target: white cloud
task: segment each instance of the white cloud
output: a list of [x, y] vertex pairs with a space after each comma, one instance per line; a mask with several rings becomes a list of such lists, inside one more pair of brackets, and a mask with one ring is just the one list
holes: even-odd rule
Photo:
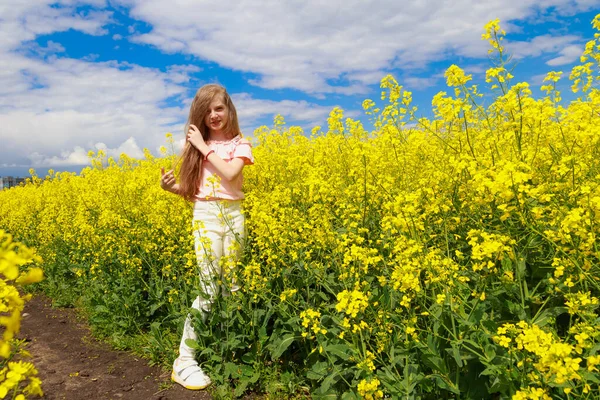
[[346, 74], [345, 77], [348, 81], [353, 82], [357, 82], [368, 85], [377, 84], [381, 81], [381, 79], [389, 73], [384, 71], [376, 70], [378, 71], [371, 71], [351, 72]]
[[95, 148], [99, 150], [103, 150], [108, 157], [112, 157], [118, 159], [122, 154], [126, 154], [130, 157], [138, 159], [144, 157], [143, 151], [138, 145], [134, 137], [130, 137], [116, 148], [110, 148], [103, 143], [96, 143]]
[[50, 55], [54, 55], [65, 52], [65, 48], [59, 43], [52, 41], [47, 42], [46, 46], [40, 46], [37, 42], [28, 42], [24, 45], [20, 47], [20, 51], [23, 52], [28, 51], [38, 56], [43, 57]]
[[75, 165], [85, 165], [89, 164], [89, 160], [87, 156], [87, 152], [83, 147], [77, 146], [71, 151], [62, 151], [60, 156], [53, 156], [49, 157], [36, 152], [32, 153], [29, 157], [32, 162], [31, 166], [35, 168], [40, 167], [57, 167]]
[[520, 59], [528, 57], [555, 56], [550, 59], [545, 63], [550, 66], [559, 66], [573, 63], [579, 59], [583, 51], [583, 46], [577, 43], [583, 42], [583, 38], [573, 35], [552, 36], [547, 34], [535, 37], [528, 41], [516, 41], [507, 43], [506, 47], [509, 53], [516, 59]]
[[528, 41], [513, 41], [506, 44], [507, 51], [516, 59], [528, 57], [537, 57], [547, 53], [556, 53], [568, 47], [573, 47], [572, 43], [581, 40], [580, 37], [573, 35], [554, 36], [550, 35], [539, 35]]
[[[288, 125], [299, 126], [306, 132], [310, 132], [313, 127], [326, 125], [328, 116], [335, 105], [325, 106], [319, 105], [305, 101], [284, 100], [278, 101], [253, 98], [251, 94], [247, 93], [232, 94], [232, 99], [236, 107], [240, 124], [242, 131], [246, 137], [252, 137], [254, 130], [262, 126], [272, 126], [275, 115], [281, 114]], [[357, 118], [362, 114], [362, 110], [344, 109], [344, 117]]]
[[[460, 67], [466, 71], [464, 72], [468, 74], [479, 75], [485, 75], [486, 70], [489, 68], [489, 65], [465, 65]], [[443, 73], [439, 75], [440, 79], [444, 75]]]
[[557, 66], [569, 64], [573, 63], [579, 59], [583, 52], [583, 47], [578, 45], [570, 45], [565, 47], [559, 52], [560, 56], [552, 59], [546, 62], [547, 65], [552, 66]]
[[[76, 30], [92, 35], [99, 35], [107, 33], [103, 27], [112, 19], [112, 13], [105, 11], [90, 11], [84, 14], [76, 8], [83, 4], [77, 1], [19, 0], [3, 0], [0, 4], [0, 15], [2, 19], [0, 26], [0, 50], [9, 50], [17, 48], [23, 42], [35, 39], [37, 36], [71, 29]], [[100, 7], [105, 7], [105, 1], [85, 1], [88, 4]]]
[[[28, 58], [20, 54], [4, 53], [0, 61], [0, 158], [4, 164], [23, 163], [28, 155], [34, 155], [33, 162], [69, 163], [79, 161], [78, 152], [72, 151], [65, 155], [64, 148], [91, 148], [95, 143], [102, 142], [109, 148], [120, 148], [124, 138], [133, 137], [140, 147], [154, 148], [165, 142], [164, 135], [169, 130], [178, 129], [184, 120], [186, 112], [182, 106], [165, 104], [170, 98], [177, 104], [188, 95], [189, 72], [195, 68], [174, 67], [171, 73], [118, 62], [90, 62], [65, 58], [54, 58], [46, 61]], [[124, 150], [134, 151], [135, 147], [128, 147]]]
[[144, 157], [143, 151], [137, 144], [135, 138], [131, 137], [115, 148], [109, 148], [105, 143], [100, 142], [87, 149], [80, 146], [76, 146], [71, 150], [61, 151], [59, 156], [49, 156], [36, 152], [33, 153], [28, 156], [33, 167], [56, 167], [89, 165], [90, 161], [88, 156], [89, 150], [95, 153], [100, 150], [104, 151], [107, 157], [111, 157], [117, 160], [123, 153], [133, 158], [139, 159]]
[[557, 4], [553, 4], [556, 8], [556, 13], [566, 16], [571, 16], [579, 12], [588, 10], [593, 9], [598, 7], [598, 0], [577, 0], [575, 1], [569, 1], [557, 2]]
[[310, 93], [329, 93], [352, 94], [366, 92], [365, 84], [376, 83], [375, 76], [393, 68], [419, 68], [432, 61], [442, 59], [451, 54], [472, 57], [486, 57], [487, 44], [480, 39], [484, 24], [491, 19], [500, 18], [505, 28], [517, 28], [511, 21], [550, 18], [549, 13], [568, 15], [598, 5], [598, 1], [580, 0], [508, 0], [501, 2], [494, 0], [458, 0], [450, 2], [444, 0], [376, 1], [351, 0], [321, 1], [287, 1], [271, 0], [259, 2], [178, 0], [173, 7], [165, 7], [161, 0], [126, 0], [126, 4], [131, 6], [130, 15], [151, 25], [153, 29], [147, 33], [134, 35], [132, 40], [153, 45], [164, 51], [191, 54], [233, 70], [256, 73], [257, 77], [250, 80], [252, 84], [268, 89], [293, 88]]
[[258, 120], [266, 117], [272, 119], [277, 114], [281, 114], [287, 120], [293, 120], [317, 124], [322, 123], [323, 119], [326, 119], [333, 106], [321, 106], [303, 101], [297, 101], [287, 100], [277, 101], [260, 99], [256, 99], [247, 93], [233, 94], [232, 99], [235, 104], [241, 126], [247, 126], [256, 125]]
[[439, 78], [433, 77], [424, 78], [422, 77], [403, 77], [399, 83], [405, 85], [407, 89], [415, 90], [419, 90], [435, 86], [439, 82]]

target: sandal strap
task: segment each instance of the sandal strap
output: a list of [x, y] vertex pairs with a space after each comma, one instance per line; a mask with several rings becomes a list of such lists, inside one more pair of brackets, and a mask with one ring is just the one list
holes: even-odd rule
[[176, 372], [182, 380], [187, 381], [192, 375], [196, 373], [200, 373], [203, 377], [205, 375], [204, 373], [198, 365], [199, 364], [187, 364], [189, 365], [184, 365], [179, 368]]

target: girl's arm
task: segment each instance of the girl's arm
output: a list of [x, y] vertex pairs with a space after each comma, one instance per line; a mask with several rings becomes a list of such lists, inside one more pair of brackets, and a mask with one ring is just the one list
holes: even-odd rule
[[244, 166], [244, 160], [240, 158], [235, 158], [228, 163], [223, 160], [216, 154], [214, 152], [210, 153], [210, 149], [204, 140], [198, 128], [194, 125], [190, 124], [190, 128], [187, 135], [187, 140], [202, 153], [205, 158], [208, 153], [207, 161], [210, 161], [217, 170], [222, 178], [228, 181], [234, 180], [241, 172]]
[[[234, 180], [241, 172], [244, 166], [244, 160], [240, 158], [235, 158], [228, 163], [226, 162], [213, 152], [208, 156], [207, 160], [210, 161], [220, 174], [225, 180], [230, 181]], [[206, 153], [201, 150], [202, 153], [205, 154], [210, 151], [206, 149]]]

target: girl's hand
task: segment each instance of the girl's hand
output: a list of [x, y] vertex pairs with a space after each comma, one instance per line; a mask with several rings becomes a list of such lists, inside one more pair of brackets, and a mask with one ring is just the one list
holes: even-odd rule
[[176, 183], [176, 179], [175, 179], [173, 170], [169, 170], [166, 174], [164, 168], [165, 167], [161, 167], [161, 176], [160, 185], [163, 190], [169, 191], [173, 191], [173, 189]]
[[190, 123], [189, 129], [187, 135], [187, 141], [189, 142], [204, 155], [209, 151], [208, 147], [205, 142], [199, 129], [194, 125]]

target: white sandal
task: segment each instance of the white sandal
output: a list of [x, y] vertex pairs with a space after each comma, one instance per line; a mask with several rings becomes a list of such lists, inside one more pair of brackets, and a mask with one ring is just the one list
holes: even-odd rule
[[181, 385], [185, 388], [191, 390], [200, 390], [205, 388], [211, 384], [209, 376], [204, 373], [195, 360], [183, 361], [176, 359], [173, 366], [173, 371], [171, 376], [171, 380]]

